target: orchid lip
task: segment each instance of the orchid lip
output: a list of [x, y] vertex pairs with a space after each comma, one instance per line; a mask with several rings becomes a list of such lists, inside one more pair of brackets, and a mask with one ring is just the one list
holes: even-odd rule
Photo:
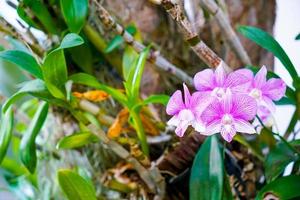
[[218, 98], [218, 99], [222, 99], [225, 95], [225, 91], [224, 88], [218, 87], [217, 87], [212, 91], [212, 95]]
[[262, 95], [262, 94], [261, 90], [260, 90], [256, 88], [254, 89], [252, 89], [249, 95], [255, 99], [258, 99], [256, 100], [261, 99]]

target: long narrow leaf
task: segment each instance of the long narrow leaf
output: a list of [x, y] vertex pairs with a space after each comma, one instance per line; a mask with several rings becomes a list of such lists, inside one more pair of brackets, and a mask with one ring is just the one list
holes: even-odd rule
[[43, 79], [42, 71], [38, 63], [36, 62], [35, 58], [28, 54], [23, 51], [13, 50], [7, 50], [9, 51], [4, 51], [0, 52], [0, 58], [4, 60], [8, 61], [15, 64], [19, 67], [28, 72], [32, 75], [40, 79]]
[[190, 190], [190, 199], [194, 200], [221, 200], [223, 192], [224, 180], [224, 167], [222, 154], [216, 137], [215, 135], [207, 138], [204, 143], [203, 143], [194, 160], [191, 173], [189, 186]]
[[75, 172], [67, 169], [63, 170], [62, 169], [58, 171], [58, 181], [61, 188], [64, 192], [69, 200], [96, 200], [96, 196], [95, 191], [91, 184]]
[[20, 145], [20, 158], [22, 162], [31, 173], [34, 173], [36, 166], [37, 163], [36, 148], [35, 140], [43, 125], [46, 119], [48, 112], [48, 103], [44, 102], [39, 106], [39, 107], [34, 116], [30, 124], [23, 137], [22, 138]]
[[5, 111], [2, 110], [1, 118], [0, 137], [0, 164], [5, 156], [12, 136], [13, 126], [14, 119], [12, 107], [8, 107], [10, 108]]
[[287, 70], [294, 81], [298, 81], [298, 75], [296, 70], [293, 64], [283, 49], [280, 45], [271, 35], [264, 31], [258, 28], [249, 26], [239, 26], [238, 31], [242, 34], [249, 39], [253, 41], [262, 47], [273, 53], [282, 63]]

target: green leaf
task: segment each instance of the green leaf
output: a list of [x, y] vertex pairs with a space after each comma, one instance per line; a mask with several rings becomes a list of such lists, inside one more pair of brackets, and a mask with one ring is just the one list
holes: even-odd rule
[[137, 60], [136, 64], [134, 68], [131, 68], [128, 78], [128, 79], [125, 84], [126, 84], [126, 86], [129, 90], [129, 94], [127, 94], [128, 96], [134, 100], [135, 100], [139, 97], [139, 93], [140, 85], [144, 69], [145, 64], [149, 53], [150, 47], [148, 47], [142, 51], [139, 56]]
[[70, 170], [64, 169], [62, 169], [58, 171], [58, 181], [61, 188], [66, 195], [69, 200], [96, 200], [96, 196], [95, 191], [92, 185], [87, 181], [76, 173]]
[[283, 143], [279, 143], [276, 147], [271, 150], [267, 156], [265, 163], [265, 173], [267, 182], [269, 182], [275, 180], [284, 170], [288, 164], [292, 162], [297, 160], [297, 156], [294, 153], [287, 145]]
[[[70, 49], [69, 50], [71, 54], [72, 59], [76, 64], [79, 67], [86, 73], [92, 74], [93, 70], [93, 62], [92, 53], [88, 45], [84, 44]], [[83, 55], [85, 56], [82, 56]]]
[[[31, 26], [32, 26], [39, 29], [45, 30], [50, 33], [56, 34], [57, 32], [57, 28], [55, 23], [52, 17], [45, 4], [40, 0], [22, 0], [17, 9], [18, 15], [27, 23]], [[38, 19], [38, 22], [34, 21], [33, 18]]]
[[134, 66], [138, 58], [138, 54], [136, 52], [132, 47], [127, 45], [125, 48], [125, 49], [122, 60], [122, 65], [123, 77], [126, 82], [127, 80], [131, 70]]
[[104, 51], [105, 53], [109, 53], [116, 49], [118, 47], [122, 44], [123, 44], [124, 40], [122, 36], [118, 35], [114, 37], [108, 44]]
[[280, 45], [271, 35], [264, 31], [258, 28], [249, 26], [239, 26], [238, 31], [242, 34], [249, 39], [253, 41], [262, 47], [271, 52], [279, 59], [287, 70], [294, 81], [298, 81], [298, 75], [296, 70], [294, 66], [289, 58], [283, 49]]
[[275, 102], [276, 105], [294, 105], [297, 103], [295, 101], [289, 98], [285, 97], [282, 98], [278, 101]]
[[290, 175], [292, 176], [288, 176], [279, 178], [263, 187], [259, 192], [256, 197], [256, 200], [260, 200], [264, 199], [267, 195], [273, 195], [279, 199], [285, 200], [290, 199], [299, 199], [300, 195], [299, 185], [300, 181], [300, 176]]
[[152, 95], [143, 100], [143, 104], [158, 103], [166, 106], [170, 98], [168, 95]]
[[26, 53], [31, 54], [31, 53], [27, 46], [26, 46], [21, 42], [19, 40], [15, 39], [14, 38], [10, 36], [6, 36], [5, 39], [9, 42], [12, 47], [13, 51], [14, 50], [22, 51]]
[[14, 120], [13, 111], [11, 107], [9, 107], [6, 111], [2, 110], [1, 117], [0, 137], [0, 165], [5, 156], [12, 136]]
[[77, 46], [83, 44], [83, 40], [79, 35], [72, 33], [66, 35], [62, 41], [60, 46], [48, 54], [45, 59], [42, 68], [45, 81], [46, 84], [48, 89], [51, 93], [54, 96], [58, 98], [63, 99], [65, 95], [65, 90], [64, 85], [67, 80], [68, 76], [67, 68], [64, 54], [63, 49]]
[[61, 149], [71, 149], [81, 147], [87, 144], [97, 142], [99, 141], [98, 137], [97, 137], [93, 134], [89, 132], [83, 132], [79, 133], [73, 134], [69, 136], [67, 136], [65, 137], [60, 140], [57, 145], [56, 148]]
[[36, 80], [26, 81], [22, 88], [7, 100], [3, 105], [2, 109], [5, 113], [10, 106], [12, 104], [19, 99], [25, 95], [28, 94], [35, 96], [43, 97], [48, 98], [49, 96], [49, 94], [47, 90], [43, 81], [38, 79], [34, 79]]
[[77, 73], [79, 74], [75, 74], [69, 77], [69, 80], [72, 80], [74, 83], [89, 86], [97, 89], [102, 90], [106, 92], [112, 96], [112, 97], [118, 101], [123, 105], [127, 105], [127, 97], [122, 93], [120, 91], [106, 85], [99, 83], [97, 79], [93, 76], [88, 74], [82, 73]]
[[[124, 43], [124, 40], [122, 36], [118, 35], [114, 37], [108, 44], [104, 51], [105, 53], [109, 53], [116, 49], [117, 48], [122, 44]], [[137, 31], [136, 27], [133, 25], [131, 25], [127, 27], [126, 26], [125, 31], [126, 31], [130, 33], [132, 35], [134, 35]]]
[[300, 40], [300, 32], [295, 38], [295, 40]]
[[232, 194], [230, 185], [229, 180], [225, 172], [224, 175], [224, 185], [222, 197], [222, 200], [233, 200], [233, 196]]
[[8, 61], [15, 64], [19, 67], [30, 73], [32, 75], [40, 79], [43, 79], [42, 71], [39, 65], [33, 57], [27, 53], [23, 52], [25, 51], [11, 50], [6, 50], [8, 51], [4, 51], [0, 52], [0, 58], [4, 60]]
[[75, 33], [79, 33], [83, 26], [84, 26], [86, 17], [88, 12], [88, 0], [60, 0], [60, 4], [62, 12], [62, 13], [70, 31]]
[[38, 187], [37, 184], [37, 178], [36, 174], [30, 174], [27, 169], [18, 162], [17, 161], [6, 156], [3, 160], [0, 166], [3, 169], [7, 171], [15, 176], [23, 176], [25, 175], [28, 180], [35, 186]]
[[37, 161], [36, 150], [36, 146], [35, 141], [37, 136], [41, 129], [42, 128], [47, 116], [48, 112], [48, 103], [44, 102], [42, 103], [41, 103], [32, 120], [30, 123], [28, 128], [22, 138], [20, 145], [20, 158], [22, 162], [31, 173], [34, 173], [36, 167]]
[[223, 188], [224, 184], [224, 167], [222, 154], [218, 143], [217, 138], [214, 134], [214, 136], [207, 137], [205, 141], [201, 146], [200, 150], [198, 151], [193, 163], [191, 173], [189, 186], [190, 190], [190, 200], [218, 200], [222, 199]]

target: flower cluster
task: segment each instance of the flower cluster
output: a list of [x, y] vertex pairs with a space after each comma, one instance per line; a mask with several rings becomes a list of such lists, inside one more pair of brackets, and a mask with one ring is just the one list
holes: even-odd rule
[[194, 78], [194, 86], [197, 91], [190, 95], [189, 89], [183, 83], [183, 94], [179, 89], [171, 96], [166, 109], [167, 114], [172, 116], [167, 125], [176, 126], [175, 132], [179, 137], [183, 136], [186, 130], [190, 125], [198, 132], [204, 135], [211, 135], [219, 132], [223, 138], [230, 143], [237, 132], [252, 134], [256, 132], [251, 122], [257, 114], [264, 123], [274, 112], [276, 107], [273, 101], [277, 101], [283, 97], [285, 93], [286, 87], [285, 83], [281, 79], [273, 78], [266, 80], [267, 71], [264, 65], [254, 76], [251, 70], [245, 69], [241, 69], [230, 73], [226, 73], [221, 63], [215, 70], [207, 69], [197, 73]]

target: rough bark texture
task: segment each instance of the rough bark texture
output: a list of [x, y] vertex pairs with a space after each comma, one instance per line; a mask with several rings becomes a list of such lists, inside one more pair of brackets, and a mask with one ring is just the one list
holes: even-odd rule
[[[194, 73], [205, 66], [188, 48], [179, 32], [178, 28], [161, 7], [150, 3], [146, 0], [107, 0], [103, 3], [123, 24], [127, 24], [134, 22], [149, 42], [154, 42], [160, 45], [162, 52], [172, 61], [179, 66], [182, 66], [190, 74]], [[229, 16], [234, 28], [240, 24], [260, 27], [270, 33], [273, 33], [273, 26], [275, 18], [275, 0], [266, 1], [262, 0], [253, 0], [249, 1], [235, 0], [225, 0], [226, 8], [223, 8]], [[213, 16], [208, 17], [207, 12], [202, 10], [197, 0], [194, 1], [195, 7], [195, 21], [192, 23], [200, 34], [202, 39], [215, 51], [231, 66], [235, 68], [241, 67], [241, 63], [234, 54], [225, 41], [219, 28]], [[272, 55], [248, 40], [239, 35], [243, 45], [248, 53], [253, 64], [259, 66], [263, 64], [273, 69], [273, 59]]]

